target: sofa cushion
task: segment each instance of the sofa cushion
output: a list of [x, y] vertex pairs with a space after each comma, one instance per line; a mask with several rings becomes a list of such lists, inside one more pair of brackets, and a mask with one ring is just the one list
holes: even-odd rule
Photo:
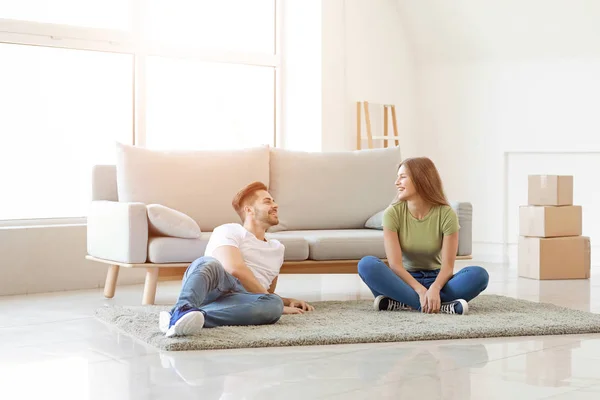
[[365, 228], [372, 229], [376, 229], [383, 230], [383, 216], [385, 212], [385, 210], [381, 210], [374, 215], [369, 218], [365, 224]]
[[200, 238], [194, 239], [189, 239], [170, 237], [151, 237], [148, 242], [148, 261], [154, 263], [184, 263], [191, 262], [203, 256], [208, 240], [210, 233], [201, 233]]
[[[187, 239], [167, 237], [153, 237], [149, 239], [148, 246], [148, 261], [154, 263], [160, 263], [191, 262], [203, 256], [211, 234], [211, 232], [202, 232], [199, 239]], [[308, 242], [300, 236], [296, 237], [284, 236], [277, 234], [267, 234], [267, 237], [279, 240], [285, 246], [284, 261], [302, 261], [307, 259], [309, 254]]]
[[98, 201], [102, 200], [109, 201], [118, 201], [116, 174], [116, 165], [95, 165], [92, 169], [92, 201]]
[[374, 214], [388, 206], [396, 191], [394, 184], [397, 174], [397, 168], [401, 160], [399, 147], [339, 152], [303, 152], [272, 148], [270, 163], [270, 192], [279, 206], [279, 225], [271, 228], [270, 232], [295, 230], [363, 228], [366, 220]]
[[280, 237], [286, 237], [303, 238], [308, 242], [309, 248], [309, 259], [314, 260], [357, 260], [368, 255], [372, 255], [381, 258], [385, 258], [385, 252], [383, 240], [383, 232], [379, 230], [363, 229], [345, 229], [343, 230], [317, 230], [291, 231], [279, 232]]
[[190, 217], [183, 213], [165, 206], [157, 204], [147, 205], [148, 222], [151, 233], [158, 234], [163, 236], [181, 238], [193, 239], [200, 238], [201, 230], [196, 222]]
[[208, 232], [221, 224], [240, 221], [231, 204], [233, 197], [244, 186], [254, 181], [260, 181], [269, 186], [269, 147], [265, 146], [240, 150], [216, 151], [161, 151], [117, 144], [117, 185], [119, 202], [140, 202], [146, 204], [160, 204], [179, 211], [192, 217], [198, 224], [202, 231]]
[[269, 239], [275, 239], [280, 241], [285, 247], [284, 260], [287, 261], [300, 261], [307, 260], [309, 256], [309, 245], [305, 238], [301, 237], [296, 237], [281, 235], [278, 233], [267, 233], [266, 236]]

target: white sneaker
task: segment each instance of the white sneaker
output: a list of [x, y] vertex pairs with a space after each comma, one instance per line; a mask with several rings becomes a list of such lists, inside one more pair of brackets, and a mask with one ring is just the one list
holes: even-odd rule
[[203, 312], [197, 309], [193, 310], [184, 312], [186, 313], [181, 313], [181, 316], [177, 319], [173, 325], [169, 326], [167, 330], [165, 335], [166, 337], [194, 335], [199, 333], [203, 327], [205, 321]]
[[161, 311], [159, 315], [159, 328], [162, 333], [166, 333], [168, 330], [170, 322], [171, 316], [170, 312], [166, 311]]

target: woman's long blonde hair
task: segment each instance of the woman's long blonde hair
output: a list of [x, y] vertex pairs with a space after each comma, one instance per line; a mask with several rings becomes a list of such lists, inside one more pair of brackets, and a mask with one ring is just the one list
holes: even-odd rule
[[404, 164], [417, 192], [423, 200], [433, 205], [450, 205], [444, 192], [442, 181], [438, 171], [432, 160], [426, 157], [416, 157], [403, 160], [398, 169]]

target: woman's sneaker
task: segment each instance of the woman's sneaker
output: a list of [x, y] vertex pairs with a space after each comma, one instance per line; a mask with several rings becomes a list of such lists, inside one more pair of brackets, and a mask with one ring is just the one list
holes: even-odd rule
[[468, 303], [462, 299], [457, 300], [445, 303], [442, 303], [440, 309], [440, 313], [449, 314], [457, 314], [464, 315], [468, 313]]
[[409, 310], [413, 309], [407, 305], [385, 296], [381, 295], [375, 298], [374, 303], [374, 309], [378, 311], [388, 311]]

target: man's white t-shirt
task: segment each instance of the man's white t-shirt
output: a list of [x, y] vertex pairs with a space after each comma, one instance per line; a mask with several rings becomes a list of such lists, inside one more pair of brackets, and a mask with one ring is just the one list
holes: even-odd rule
[[215, 228], [212, 233], [205, 251], [205, 256], [211, 256], [216, 248], [226, 245], [233, 246], [239, 248], [245, 263], [250, 269], [260, 284], [268, 289], [273, 281], [278, 275], [284, 259], [284, 254], [285, 246], [278, 241], [273, 239], [265, 241], [258, 240], [255, 235], [247, 230], [242, 225], [235, 223], [228, 223]]

